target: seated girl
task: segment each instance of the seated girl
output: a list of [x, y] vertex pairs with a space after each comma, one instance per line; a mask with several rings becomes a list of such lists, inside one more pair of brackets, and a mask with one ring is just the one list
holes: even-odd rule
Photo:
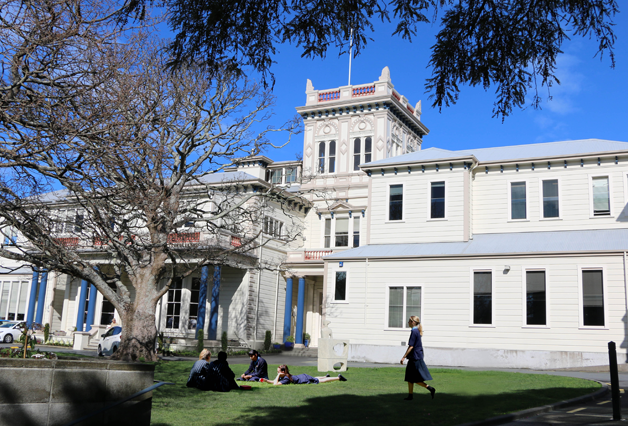
[[329, 373], [326, 377], [313, 377], [307, 374], [291, 375], [287, 366], [285, 365], [280, 365], [277, 369], [277, 375], [273, 382], [265, 378], [262, 382], [276, 385], [299, 384], [315, 384], [336, 381], [346, 381], [347, 379], [340, 374], [336, 377], [329, 377]]

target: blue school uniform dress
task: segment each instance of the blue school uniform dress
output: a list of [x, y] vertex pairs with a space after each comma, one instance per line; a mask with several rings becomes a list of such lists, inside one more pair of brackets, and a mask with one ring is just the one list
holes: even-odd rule
[[408, 361], [405, 374], [405, 382], [417, 383], [429, 380], [433, 380], [431, 375], [424, 361], [424, 357], [421, 336], [418, 327], [413, 327], [411, 333], [408, 345], [413, 347], [413, 349], [407, 357]]
[[292, 375], [292, 382], [286, 375], [279, 381], [282, 385], [291, 384], [289, 383], [296, 384], [319, 384], [319, 379], [306, 374], [301, 374], [297, 375]]

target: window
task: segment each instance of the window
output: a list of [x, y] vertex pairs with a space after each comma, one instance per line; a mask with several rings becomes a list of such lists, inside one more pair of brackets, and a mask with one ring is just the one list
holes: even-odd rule
[[26, 312], [28, 300], [28, 292], [29, 282], [25, 280], [23, 281], [8, 281], [0, 282], [0, 319], [9, 320], [24, 321]]
[[445, 182], [431, 182], [431, 218], [445, 218]]
[[346, 272], [336, 272], [335, 283], [335, 288], [334, 301], [346, 301]]
[[361, 161], [361, 139], [357, 137], [354, 141], [354, 165], [353, 170], [356, 171], [360, 170], [359, 165]]
[[511, 194], [511, 220], [523, 219], [527, 218], [526, 191], [526, 182], [512, 182], [510, 196]]
[[526, 325], [547, 325], [546, 314], [546, 284], [545, 271], [526, 271]]
[[319, 163], [318, 170], [320, 174], [325, 173], [325, 142], [321, 142], [319, 145]]
[[407, 318], [414, 315], [421, 317], [421, 287], [414, 286], [412, 287], [397, 286], [393, 287], [389, 287], [388, 320], [388, 327], [393, 328], [407, 328]]
[[603, 270], [582, 270], [582, 295], [583, 317], [583, 326], [604, 326], [604, 308], [603, 285]]
[[559, 217], [559, 199], [558, 184], [558, 180], [542, 180], [543, 202], [543, 218], [555, 218]]
[[174, 278], [170, 287], [168, 291], [168, 296], [166, 320], [166, 329], [179, 329], [180, 323], [181, 298], [182, 282], [182, 278]]
[[473, 301], [473, 324], [492, 324], [492, 272], [474, 272]]
[[282, 169], [278, 169], [276, 170], [271, 170], [271, 183], [274, 184], [281, 184], [282, 182]]
[[403, 202], [403, 185], [390, 185], [389, 196], [389, 220], [402, 220]]
[[354, 217], [353, 224], [353, 243], [352, 247], [359, 247], [360, 236], [360, 218], [358, 217]]
[[609, 180], [608, 176], [603, 176], [599, 177], [593, 177], [591, 182], [592, 190], [593, 214], [595, 216], [607, 216], [611, 214], [610, 209], [610, 201]]
[[270, 217], [264, 217], [264, 221], [263, 232], [266, 234], [276, 238], [280, 238], [282, 236], [283, 222]]
[[193, 278], [192, 280], [191, 289], [189, 309], [188, 329], [196, 329], [197, 325], [198, 315], [199, 302], [200, 288], [200, 278]]
[[[115, 313], [115, 309], [113, 305], [107, 298], [103, 297], [101, 313], [100, 325], [110, 325], [114, 318]], [[111, 283], [107, 283], [112, 290], [116, 293], [116, 285]]]
[[297, 169], [295, 168], [286, 168], [286, 183], [289, 183], [296, 182], [297, 178]]
[[331, 219], [327, 218], [326, 220], [325, 218], [324, 238], [324, 248], [330, 248], [331, 246]]
[[2, 230], [2, 231], [5, 235], [4, 240], [4, 244], [7, 245], [15, 245], [17, 242], [17, 231], [14, 227], [10, 226], [12, 227], [7, 227]]
[[367, 163], [371, 161], [372, 144], [372, 140], [370, 136], [365, 138], [364, 151], [364, 162]]
[[329, 168], [328, 172], [330, 173], [334, 173], [335, 171], [335, 166], [336, 146], [336, 142], [332, 140], [329, 144]]
[[349, 227], [349, 218], [337, 218], [335, 224], [335, 247], [348, 247]]

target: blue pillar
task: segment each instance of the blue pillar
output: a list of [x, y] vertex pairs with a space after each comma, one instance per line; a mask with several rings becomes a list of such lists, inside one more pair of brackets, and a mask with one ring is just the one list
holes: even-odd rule
[[217, 340], [218, 307], [219, 305], [220, 279], [221, 281], [221, 266], [216, 265], [214, 268], [212, 293], [211, 302], [210, 320], [208, 334], [208, 340]]
[[286, 279], [285, 313], [284, 314], [284, 321], [283, 338], [284, 344], [288, 336], [290, 336], [291, 326], [292, 304], [293, 284], [293, 280], [291, 277]]
[[87, 315], [86, 322], [85, 331], [88, 332], [90, 331], [94, 323], [95, 311], [97, 295], [97, 291], [95, 285], [91, 284], [89, 288], [89, 298]]
[[200, 330], [204, 331], [204, 324], [206, 313], [207, 288], [209, 271], [209, 267], [204, 265], [201, 269], [200, 287], [199, 296], [197, 317], [196, 336], [198, 336], [199, 329]]
[[48, 271], [44, 270], [41, 277], [41, 281], [39, 285], [39, 291], [37, 307], [36, 311], [35, 322], [39, 324], [43, 324], [43, 313], [45, 302], [45, 298], [47, 283]]
[[83, 331], [84, 315], [84, 308], [87, 294], [87, 286], [88, 282], [82, 279], [81, 284], [79, 302], [77, 314], [76, 331], [81, 332]]
[[26, 318], [27, 326], [30, 328], [33, 322], [35, 311], [35, 307], [37, 291], [37, 287], [39, 279], [39, 273], [38, 269], [33, 271], [32, 280], [27, 315], [27, 320]]
[[305, 279], [302, 277], [300, 277], [298, 283], [297, 309], [296, 327], [295, 336], [295, 344], [303, 344], [303, 327], [304, 309], [305, 287]]

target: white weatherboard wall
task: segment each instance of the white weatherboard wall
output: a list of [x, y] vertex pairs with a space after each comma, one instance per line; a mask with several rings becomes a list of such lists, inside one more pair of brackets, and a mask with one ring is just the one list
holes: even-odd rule
[[[409, 329], [391, 329], [387, 327], [387, 301], [388, 285], [418, 285], [422, 287], [421, 319], [425, 330], [423, 341], [428, 365], [539, 368], [558, 368], [579, 365], [598, 365], [607, 362], [607, 342], [616, 341], [621, 362], [626, 355], [626, 294], [624, 284], [623, 254], [600, 256], [574, 256], [422, 260], [346, 261], [341, 269], [338, 262], [329, 262], [326, 313], [336, 338], [351, 340], [350, 361], [399, 362], [409, 335]], [[605, 327], [582, 327], [579, 279], [582, 267], [604, 268]], [[525, 326], [525, 283], [523, 271], [527, 268], [546, 270], [547, 306], [547, 326]], [[472, 321], [472, 269], [493, 270], [493, 324], [489, 326], [473, 326]], [[335, 271], [347, 271], [347, 303], [334, 303], [333, 298]], [[506, 264], [512, 268], [507, 272], [503, 269]]]

